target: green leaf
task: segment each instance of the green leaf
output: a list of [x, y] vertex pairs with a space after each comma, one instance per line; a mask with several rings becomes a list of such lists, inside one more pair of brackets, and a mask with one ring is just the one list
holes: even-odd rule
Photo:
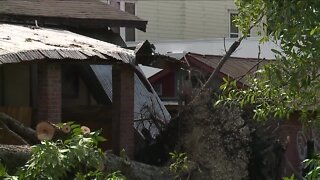
[[105, 138], [101, 136], [97, 136], [96, 139], [97, 141], [102, 142], [107, 141], [107, 139], [105, 139]]
[[316, 33], [316, 28], [315, 28], [311, 30], [310, 33], [311, 36], [314, 35], [315, 31]]

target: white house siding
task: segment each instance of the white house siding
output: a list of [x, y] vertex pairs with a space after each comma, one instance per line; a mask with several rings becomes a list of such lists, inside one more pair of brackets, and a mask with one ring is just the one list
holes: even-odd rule
[[147, 31], [146, 33], [142, 32], [138, 32], [138, 42], [147, 39], [153, 41], [184, 39], [203, 39], [221, 37], [229, 37], [229, 10], [236, 10], [233, 0], [207, 1], [188, 1], [190, 0], [182, 1], [163, 1], [159, 0], [157, 1], [136, 1], [137, 16], [142, 18], [148, 20]]

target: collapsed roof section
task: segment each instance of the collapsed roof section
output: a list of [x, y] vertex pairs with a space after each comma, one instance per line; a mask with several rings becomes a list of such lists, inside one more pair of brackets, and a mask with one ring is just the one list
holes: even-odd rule
[[[164, 124], [168, 123], [171, 117], [167, 110], [152, 87], [149, 91], [144, 84], [135, 73], [134, 81], [135, 85], [134, 94], [134, 118], [135, 122], [134, 124], [135, 128], [141, 132], [144, 128], [148, 130], [154, 139], [159, 133], [162, 128]], [[102, 65], [90, 65], [91, 68], [102, 87], [105, 93], [104, 95], [108, 97], [109, 101], [113, 102], [112, 101], [112, 66]]]

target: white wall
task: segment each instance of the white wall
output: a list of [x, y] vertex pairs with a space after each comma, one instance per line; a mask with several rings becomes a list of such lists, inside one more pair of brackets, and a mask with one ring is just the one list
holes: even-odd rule
[[206, 0], [202, 1], [198, 0], [166, 0], [168, 1], [160, 0], [151, 0], [145, 1], [140, 0], [136, 1], [137, 16], [148, 21], [146, 33], [139, 31], [138, 34], [138, 41], [142, 41], [147, 39], [152, 41], [157, 40], [173, 40], [184, 39], [188, 40], [195, 39], [202, 39], [224, 37], [229, 37], [229, 10], [237, 10], [233, 0], [212, 0], [210, 1]]

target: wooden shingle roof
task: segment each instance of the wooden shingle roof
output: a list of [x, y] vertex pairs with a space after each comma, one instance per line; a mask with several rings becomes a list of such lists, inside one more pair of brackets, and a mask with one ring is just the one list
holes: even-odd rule
[[87, 60], [94, 63], [95, 59], [101, 63], [110, 64], [120, 62], [134, 65], [135, 57], [134, 51], [122, 48], [113, 44], [101, 41], [64, 30], [43, 28], [25, 27], [27, 26], [4, 24], [0, 24], [0, 64], [13, 63], [21, 63], [35, 61], [37, 62], [50, 60], [51, 61], [57, 61], [61, 62], [66, 61], [82, 61]]
[[47, 25], [65, 27], [99, 28], [103, 28], [115, 26], [120, 27], [133, 27], [145, 31], [147, 22], [131, 14], [124, 12], [98, 0], [0, 0], [0, 21], [10, 23], [27, 23], [34, 24], [36, 19], [40, 25]]

